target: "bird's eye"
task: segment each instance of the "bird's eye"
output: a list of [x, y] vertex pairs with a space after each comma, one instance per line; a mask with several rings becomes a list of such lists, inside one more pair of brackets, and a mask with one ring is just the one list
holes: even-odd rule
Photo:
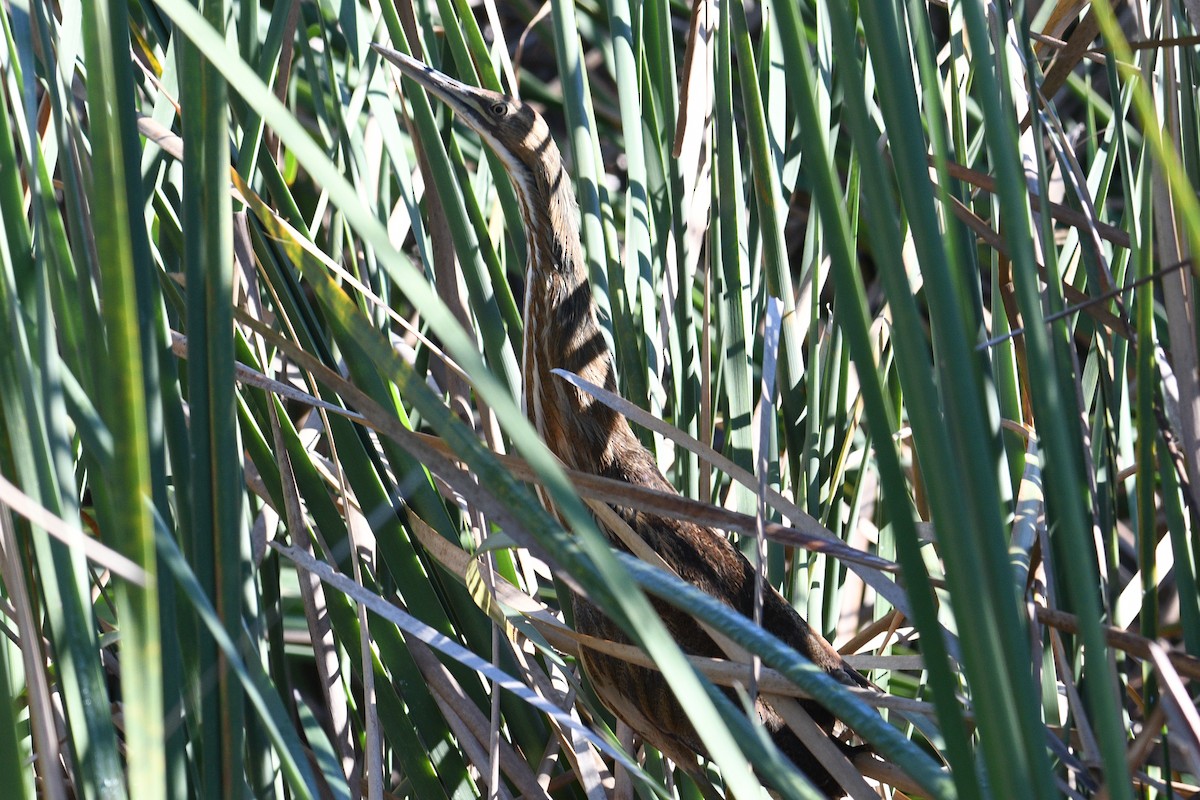
[[508, 107], [506, 103], [498, 102], [491, 106], [491, 112], [494, 116], [501, 117], [506, 115], [508, 111]]

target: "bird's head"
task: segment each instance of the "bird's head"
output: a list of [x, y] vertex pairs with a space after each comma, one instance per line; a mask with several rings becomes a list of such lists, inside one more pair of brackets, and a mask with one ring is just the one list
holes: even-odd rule
[[500, 159], [514, 185], [531, 247], [530, 267], [540, 274], [573, 276], [568, 285], [574, 286], [586, 280], [578, 230], [577, 205], [560, 153], [543, 118], [532, 106], [502, 94], [462, 83], [400, 52], [373, 43], [373, 48], [407, 77], [451, 108], [454, 113], [480, 136], [483, 141]]
[[556, 168], [562, 163], [546, 122], [530, 105], [508, 96], [460, 82], [400, 52], [374, 43], [373, 48], [407, 77], [443, 102], [501, 158], [509, 174], [519, 186], [535, 192], [538, 180], [548, 167]]

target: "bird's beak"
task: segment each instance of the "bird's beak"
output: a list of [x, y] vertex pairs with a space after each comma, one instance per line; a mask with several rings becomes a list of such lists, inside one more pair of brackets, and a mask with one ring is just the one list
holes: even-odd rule
[[471, 96], [477, 93], [478, 89], [456, 80], [403, 53], [372, 42], [371, 47], [385, 59], [394, 65], [406, 76], [456, 110], [461, 106], [463, 96]]

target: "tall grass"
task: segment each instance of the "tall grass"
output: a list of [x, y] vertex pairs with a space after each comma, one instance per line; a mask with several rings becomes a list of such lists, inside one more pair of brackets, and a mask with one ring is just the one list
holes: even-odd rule
[[[1200, 63], [1194, 5], [771, 2], [435, 3], [274, 0], [6, 0], [0, 73], [6, 113], [0, 115], [0, 581], [5, 638], [0, 653], [0, 775], [23, 796], [65, 797], [757, 797], [764, 782], [787, 798], [818, 795], [715, 684], [745, 683], [752, 654], [763, 660], [758, 691], [813, 697], [833, 709], [893, 771], [830, 762], [854, 797], [1185, 797], [1200, 785], [1200, 596], [1196, 582], [1200, 429], [1194, 251], [1200, 248]], [[463, 80], [520, 95], [543, 111], [572, 167], [591, 282], [618, 365], [623, 408], [685, 500], [565, 473], [519, 410], [521, 304], [527, 243], [502, 162], [370, 49], [371, 41], [402, 49]], [[879, 687], [851, 694], [756, 628], [655, 566], [613, 551], [592, 520], [614, 503], [693, 518], [729, 532], [750, 553], [765, 534], [764, 574]], [[700, 779], [673, 768], [602, 708], [576, 665], [568, 592], [585, 591], [640, 643], [613, 651], [663, 669], [714, 754]], [[692, 610], [731, 642], [731, 663], [688, 661], [651, 612], [650, 597]]]

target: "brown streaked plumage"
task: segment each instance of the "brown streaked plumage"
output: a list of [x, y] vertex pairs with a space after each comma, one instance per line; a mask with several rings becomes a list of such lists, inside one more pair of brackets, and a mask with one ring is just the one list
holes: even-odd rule
[[[558, 150], [543, 119], [532, 107], [503, 95], [462, 84], [401, 53], [375, 45], [375, 49], [417, 83], [448, 105], [501, 158], [515, 187], [527, 233], [529, 256], [524, 313], [523, 396], [525, 411], [552, 451], [570, 468], [669, 492], [674, 491], [622, 416], [550, 373], [560, 367], [612, 391], [616, 388], [612, 356], [602, 336], [592, 301], [578, 230], [576, 201]], [[696, 753], [705, 754], [700, 739], [660, 673], [584, 648], [580, 659], [601, 700], [639, 735], [685, 769], [696, 770]], [[752, 613], [755, 581], [752, 565], [725, 537], [700, 525], [616, 507], [623, 520], [683, 578], [749, 617]], [[843, 683], [866, 684], [780, 594], [768, 586], [764, 599], [763, 626]], [[841, 796], [836, 783], [768, 703], [760, 700], [758, 709], [763, 722], [782, 751], [827, 794]], [[678, 643], [690, 654], [723, 658], [724, 653], [691, 617], [657, 601], [655, 607]], [[583, 633], [616, 641], [629, 641], [616, 625], [584, 597], [573, 598], [576, 627]], [[833, 715], [813, 702], [804, 707], [825, 730], [833, 728]]]

